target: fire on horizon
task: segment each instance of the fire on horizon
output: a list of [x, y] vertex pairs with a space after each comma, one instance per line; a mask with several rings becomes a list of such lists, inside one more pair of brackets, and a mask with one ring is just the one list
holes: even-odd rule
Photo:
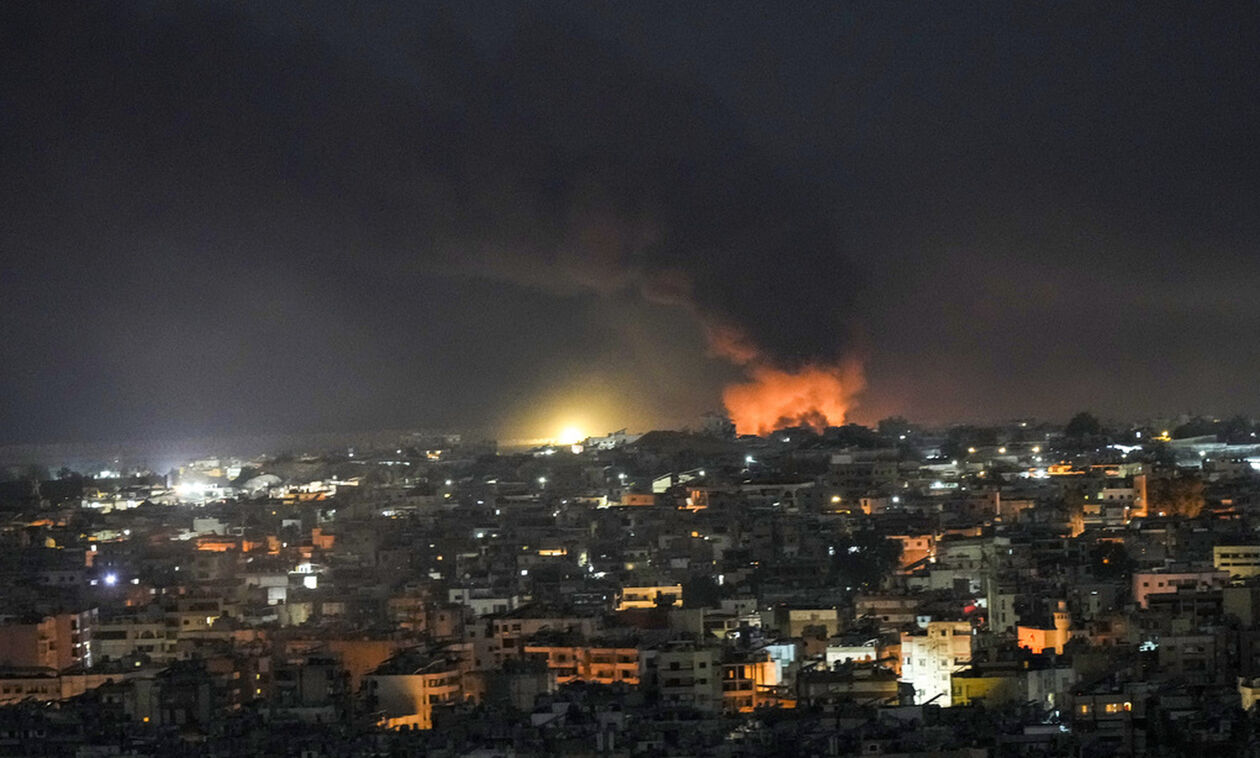
[[1126, 418], [1183, 410], [1260, 413], [1252, 386], [1260, 365], [1257, 238], [1260, 234], [1260, 55], [1260, 5], [1054, 3], [1052, 13], [1023, 5], [847, 4], [736, 6], [718, 14], [680, 5], [663, 14], [641, 4], [388, 4], [370, 6], [208, 3], [162, 6], [126, 1], [103, 4], [0, 3], [1, 322], [0, 444], [421, 427], [478, 429], [499, 437], [573, 438], [600, 428], [682, 426], [724, 406], [742, 434], [899, 414], [935, 422], [1025, 415], [1064, 419], [1083, 405]]

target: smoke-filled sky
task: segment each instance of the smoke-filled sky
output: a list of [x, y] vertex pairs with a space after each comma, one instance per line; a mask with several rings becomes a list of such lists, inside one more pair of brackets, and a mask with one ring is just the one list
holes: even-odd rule
[[1186, 412], [1259, 413], [1260, 354], [1260, 7], [1252, 3], [476, 3], [441, 5], [350, 3], [0, 3], [0, 442], [420, 427], [484, 430], [506, 436], [546, 435], [561, 427], [680, 426], [721, 407], [724, 385], [842, 365], [851, 418], [866, 422], [894, 413], [928, 421], [1067, 416], [1085, 407], [1108, 417]]

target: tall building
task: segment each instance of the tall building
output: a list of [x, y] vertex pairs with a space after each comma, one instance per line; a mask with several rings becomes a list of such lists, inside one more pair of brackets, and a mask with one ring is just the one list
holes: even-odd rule
[[971, 661], [972, 628], [968, 621], [933, 621], [928, 623], [925, 631], [902, 634], [902, 680], [914, 686], [915, 704], [931, 703], [944, 707], [951, 706], [951, 675], [964, 669]]
[[28, 617], [10, 617], [0, 621], [0, 666], [20, 668], [43, 668], [62, 671], [75, 667], [90, 668], [94, 662], [92, 652], [92, 632], [97, 620], [96, 608], [87, 611]]

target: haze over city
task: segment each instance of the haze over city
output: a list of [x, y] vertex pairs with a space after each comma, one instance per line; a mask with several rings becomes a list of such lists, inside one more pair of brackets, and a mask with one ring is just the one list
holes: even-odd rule
[[0, 756], [599, 758], [869, 756], [892, 758], [1260, 758], [1260, 89], [1260, 2], [659, 2], [619, 0], [56, 2], [13, 0], [0, 13]]
[[1255, 7], [1121, 4], [764, 7], [632, 4], [202, 4], [192, 8], [137, 2], [64, 7], [16, 2], [3, 8], [3, 249], [0, 441], [39, 442], [456, 426], [512, 439], [548, 436], [569, 422], [597, 430], [691, 425], [722, 406], [727, 388], [813, 368], [836, 414], [868, 423], [898, 413], [933, 422], [1036, 416], [1064, 421], [1082, 406], [1115, 418], [1257, 412], [1250, 386], [1260, 362], [1255, 311], [1258, 152], [1252, 132], [1259, 102]]

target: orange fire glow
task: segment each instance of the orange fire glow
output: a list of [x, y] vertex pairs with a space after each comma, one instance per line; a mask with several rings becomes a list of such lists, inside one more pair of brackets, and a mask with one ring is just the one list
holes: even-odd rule
[[807, 365], [795, 372], [755, 363], [748, 366], [750, 381], [728, 386], [723, 395], [725, 405], [738, 433], [763, 435], [785, 427], [808, 426], [820, 433], [828, 426], [842, 424], [856, 394], [865, 386], [860, 364], [851, 362], [837, 366]]

